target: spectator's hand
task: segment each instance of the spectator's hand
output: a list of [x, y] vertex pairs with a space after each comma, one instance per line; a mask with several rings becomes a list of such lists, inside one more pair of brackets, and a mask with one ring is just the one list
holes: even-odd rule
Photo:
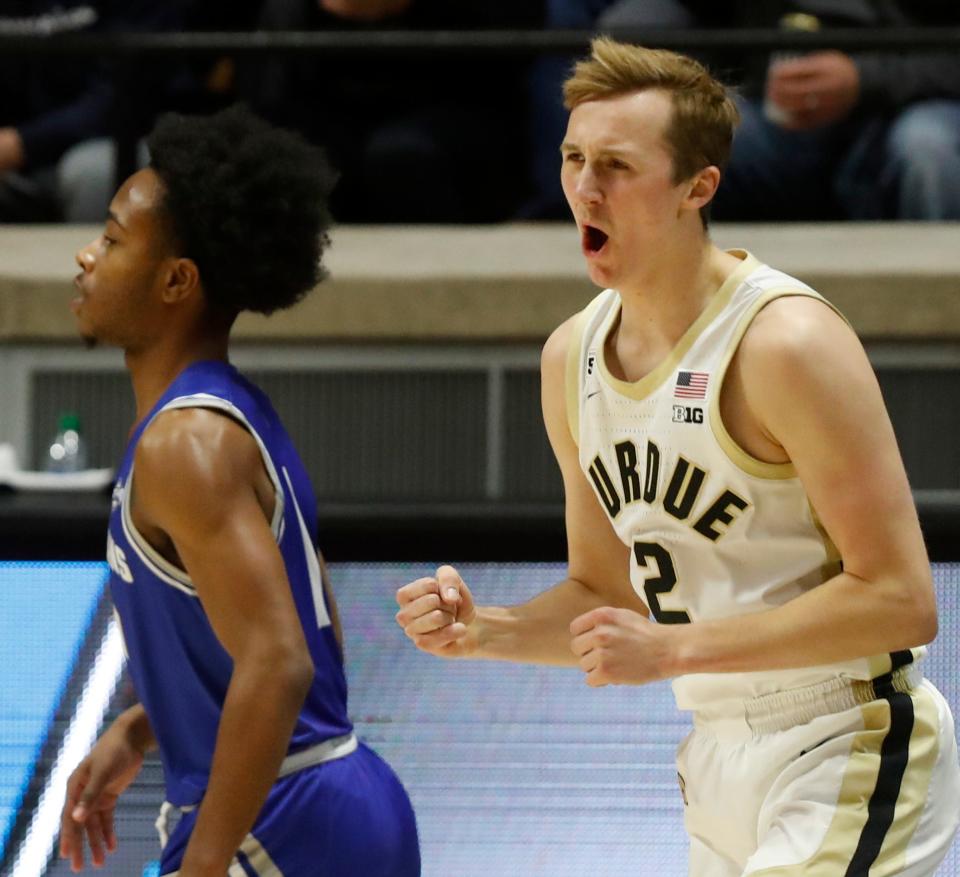
[[0, 131], [0, 174], [19, 169], [24, 164], [24, 153], [22, 140], [18, 131], [11, 127], [2, 127]]
[[320, 7], [328, 13], [344, 19], [361, 22], [375, 22], [402, 14], [411, 6], [413, 0], [319, 0]]
[[639, 613], [627, 609], [602, 607], [590, 611], [574, 619], [570, 624], [571, 648], [579, 660], [579, 665], [586, 675], [585, 682], [594, 688], [612, 684], [641, 684], [666, 678], [675, 675], [674, 652], [676, 629], [689, 626], [655, 624]]
[[782, 126], [795, 130], [804, 130], [827, 125], [845, 118], [855, 106], [860, 97], [860, 82], [858, 69], [850, 56], [838, 51], [822, 51], [799, 58], [780, 61], [771, 66], [767, 80], [767, 98], [785, 112], [787, 119]]
[[475, 649], [474, 637], [470, 635], [477, 613], [470, 591], [455, 569], [450, 566], [441, 566], [434, 577], [421, 578], [400, 588], [396, 596], [400, 609], [396, 615], [396, 621], [418, 648], [431, 654], [443, 657], [466, 657]]
[[60, 858], [69, 859], [74, 873], [84, 868], [84, 834], [89, 845], [92, 863], [97, 868], [104, 864], [107, 852], [113, 852], [117, 846], [114, 824], [114, 811], [118, 797], [135, 779], [143, 763], [143, 754], [127, 737], [118, 723], [114, 723], [99, 739], [89, 754], [72, 773], [68, 781], [66, 799], [61, 818]]

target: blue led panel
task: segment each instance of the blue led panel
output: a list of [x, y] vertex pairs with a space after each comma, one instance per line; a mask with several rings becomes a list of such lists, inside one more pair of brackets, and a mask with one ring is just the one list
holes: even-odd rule
[[[408, 788], [416, 809], [423, 851], [423, 877], [621, 877], [686, 877], [687, 843], [682, 824], [683, 808], [675, 777], [674, 750], [689, 727], [689, 717], [676, 711], [669, 685], [587, 689], [578, 670], [475, 661], [442, 661], [417, 652], [394, 623], [394, 592], [399, 585], [432, 571], [435, 562], [408, 564], [332, 564], [331, 573], [344, 627], [351, 713], [359, 732], [389, 760]], [[50, 663], [48, 652], [61, 649], [60, 666], [66, 671], [82, 636], [83, 618], [68, 636], [60, 602], [83, 591], [84, 569], [89, 570], [87, 620], [105, 571], [100, 565], [75, 565], [76, 582], [49, 586], [53, 596], [43, 609], [31, 599], [16, 615], [52, 619], [35, 631], [15, 625], [16, 649], [9, 628], [1, 632], [0, 696], [8, 715], [6, 692], [25, 688], [22, 663]], [[162, 798], [159, 763], [151, 757], [139, 779], [122, 798], [116, 814], [120, 847], [99, 876], [151, 875], [160, 850], [153, 823]], [[926, 675], [944, 692], [956, 712], [960, 712], [960, 564], [937, 564], [934, 570], [940, 606], [940, 634], [925, 666]], [[480, 603], [517, 604], [551, 585], [564, 574], [561, 565], [478, 563], [460, 567]], [[960, 877], [960, 847], [956, 844], [938, 872], [939, 877]], [[42, 721], [30, 725], [37, 740], [24, 733], [22, 747], [34, 758], [46, 729]], [[69, 877], [69, 864], [54, 858], [45, 877]], [[0, 743], [16, 743], [10, 727], [0, 731]], [[1, 583], [18, 579], [0, 563]], [[58, 699], [49, 696], [46, 717]]]
[[44, 741], [104, 587], [107, 573], [106, 564], [98, 562], [0, 562], [0, 745], [0, 857], [4, 853], [11, 828]]

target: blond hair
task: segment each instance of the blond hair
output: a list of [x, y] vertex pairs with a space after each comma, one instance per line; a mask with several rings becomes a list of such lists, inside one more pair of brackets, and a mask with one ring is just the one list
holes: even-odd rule
[[584, 102], [603, 99], [649, 89], [661, 89], [669, 94], [673, 107], [672, 117], [665, 132], [666, 144], [672, 155], [675, 184], [687, 179], [711, 164], [723, 170], [729, 157], [734, 130], [739, 121], [739, 112], [724, 85], [712, 77], [705, 67], [692, 58], [673, 52], [620, 43], [605, 37], [598, 37], [591, 42], [591, 57], [577, 62], [571, 77], [564, 84], [564, 104], [569, 111]]

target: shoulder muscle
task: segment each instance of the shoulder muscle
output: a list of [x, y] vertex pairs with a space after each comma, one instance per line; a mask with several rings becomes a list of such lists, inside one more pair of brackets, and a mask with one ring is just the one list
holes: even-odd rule
[[221, 516], [226, 506], [224, 498], [253, 488], [255, 474], [262, 465], [259, 449], [250, 433], [232, 418], [211, 409], [187, 408], [161, 412], [145, 431], [138, 445], [135, 457], [137, 506], [164, 529], [186, 514], [197, 523]]

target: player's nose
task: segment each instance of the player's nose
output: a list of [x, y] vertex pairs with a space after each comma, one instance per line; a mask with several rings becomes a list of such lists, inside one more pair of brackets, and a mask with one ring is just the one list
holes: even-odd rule
[[95, 259], [93, 251], [97, 241], [95, 239], [77, 251], [75, 255], [75, 261], [83, 271], [87, 272], [93, 269]]

